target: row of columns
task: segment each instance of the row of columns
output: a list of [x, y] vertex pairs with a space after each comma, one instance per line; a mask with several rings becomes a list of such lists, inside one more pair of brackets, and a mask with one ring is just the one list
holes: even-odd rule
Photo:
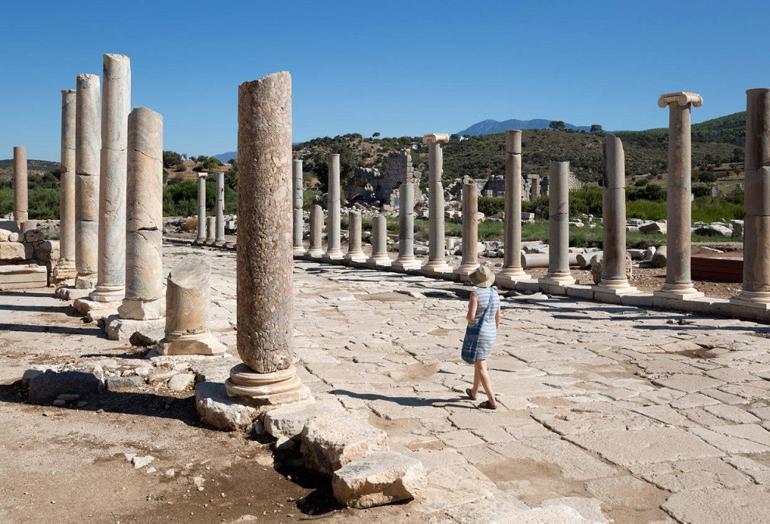
[[225, 244], [224, 203], [225, 205], [224, 172], [217, 172], [215, 175], [215, 189], [216, 193], [215, 204], [215, 212], [214, 216], [207, 216], [206, 195], [206, 185], [209, 174], [205, 172], [200, 172], [197, 179], [198, 199], [197, 234], [195, 241], [196, 244], [204, 244], [221, 246]]

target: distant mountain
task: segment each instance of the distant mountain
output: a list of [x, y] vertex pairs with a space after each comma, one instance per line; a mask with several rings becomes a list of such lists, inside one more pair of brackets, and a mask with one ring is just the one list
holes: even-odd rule
[[230, 160], [233, 159], [237, 159], [237, 154], [236, 150], [231, 152], [227, 152], [220, 154], [213, 155], [213, 156], [221, 161], [221, 162], [226, 163]]
[[[464, 130], [458, 132], [457, 134], [467, 136], [477, 136], [491, 134], [501, 133], [511, 129], [520, 129], [524, 130], [541, 129], [548, 129], [552, 120], [538, 119], [525, 120], [511, 119], [503, 121], [499, 121], [491, 119], [487, 119], [472, 125]], [[567, 123], [565, 125], [566, 129], [589, 131], [591, 126], [577, 126]]]

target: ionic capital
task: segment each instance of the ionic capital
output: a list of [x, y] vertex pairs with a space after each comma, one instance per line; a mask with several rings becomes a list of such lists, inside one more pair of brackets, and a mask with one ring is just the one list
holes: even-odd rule
[[691, 92], [674, 92], [661, 95], [658, 101], [658, 106], [662, 108], [674, 104], [676, 104], [681, 107], [685, 107], [690, 104], [696, 107], [700, 107], [702, 104], [702, 96], [699, 94]]

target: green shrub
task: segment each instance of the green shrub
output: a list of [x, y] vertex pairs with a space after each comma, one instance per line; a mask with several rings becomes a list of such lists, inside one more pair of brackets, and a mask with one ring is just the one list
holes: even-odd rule
[[498, 213], [502, 213], [504, 209], [504, 198], [500, 197], [480, 196], [478, 199], [478, 211], [487, 216], [490, 216]]

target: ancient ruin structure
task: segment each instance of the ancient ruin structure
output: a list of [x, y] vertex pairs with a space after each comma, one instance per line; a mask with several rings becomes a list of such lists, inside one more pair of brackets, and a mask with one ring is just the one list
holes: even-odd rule
[[[226, 387], [228, 394], [253, 404], [277, 404], [310, 399], [310, 391], [297, 377], [294, 365], [293, 332], [293, 258], [291, 242], [292, 228], [292, 203], [289, 197], [292, 184], [291, 97], [291, 75], [285, 71], [239, 85], [238, 126], [239, 177], [238, 206], [240, 226], [239, 248], [237, 252], [237, 350], [243, 363], [232, 369]], [[335, 196], [339, 205], [339, 192]]]
[[700, 94], [685, 92], [663, 94], [658, 101], [658, 107], [669, 107], [668, 171], [667, 186], [667, 254], [666, 281], [661, 290], [655, 292], [656, 297], [667, 299], [683, 299], [704, 296], [694, 288], [691, 279], [691, 201], [692, 197], [691, 186], [691, 110], [692, 106], [698, 107], [703, 103]]
[[399, 215], [399, 255], [392, 265], [393, 268], [402, 271], [415, 270], [420, 268], [420, 262], [414, 255], [414, 203], [415, 184], [406, 177], [399, 188], [399, 202], [400, 206]]
[[328, 220], [327, 225], [327, 247], [323, 258], [328, 261], [333, 261], [342, 260], [344, 256], [341, 250], [341, 216], [340, 212], [341, 206], [340, 158], [338, 154], [330, 154], [328, 164], [328, 182], [327, 205]]
[[405, 179], [417, 183], [415, 190], [415, 201], [419, 201], [421, 197], [419, 190], [419, 183], [421, 176], [421, 172], [414, 169], [410, 152], [406, 150], [400, 151], [391, 151], [383, 161], [382, 169], [359, 167], [354, 170], [353, 176], [347, 188], [348, 200], [376, 201], [384, 203], [391, 203], [394, 191], [402, 184]]
[[549, 196], [549, 263], [546, 277], [539, 279], [539, 283], [549, 286], [562, 286], [574, 284], [575, 280], [571, 275], [569, 263], [569, 186], [568, 182], [569, 170], [569, 162], [551, 162], [549, 176], [550, 185]]
[[479, 267], [478, 256], [478, 185], [474, 180], [470, 179], [464, 182], [462, 193], [462, 260], [460, 266], [454, 270], [454, 274], [464, 279]]
[[303, 255], [305, 251], [303, 240], [303, 164], [302, 160], [293, 160], [292, 167], [292, 190], [293, 212], [293, 251], [294, 255]]
[[521, 224], [522, 198], [522, 149], [521, 142], [522, 132], [518, 130], [510, 130], [506, 132], [505, 153], [505, 180], [504, 203], [504, 262], [502, 268], [495, 278], [498, 285], [512, 286], [518, 281], [529, 280], [530, 276], [525, 272], [521, 264], [521, 238], [522, 228]]
[[747, 114], [744, 169], [745, 173], [745, 209], [744, 228], [743, 280], [742, 291], [731, 301], [736, 304], [770, 310], [770, 88], [747, 90]]
[[540, 197], [541, 188], [540, 185], [540, 176], [536, 174], [529, 174], [530, 192], [529, 196], [530, 200], [535, 200]]
[[28, 167], [27, 152], [25, 146], [14, 146], [13, 151], [13, 216], [19, 230], [22, 230], [23, 225], [28, 221]]
[[209, 331], [207, 323], [210, 294], [210, 285], [209, 281], [210, 267], [204, 257], [188, 256], [178, 263], [167, 277], [165, 336], [156, 349], [162, 355], [182, 355], [193, 354], [212, 355], [224, 353], [225, 348]]
[[324, 222], [323, 210], [319, 204], [314, 204], [311, 209], [310, 220], [310, 233], [309, 248], [306, 255], [314, 259], [319, 259], [323, 257], [322, 233]]
[[378, 215], [373, 218], [372, 227], [372, 255], [367, 261], [367, 265], [371, 267], [389, 267], [392, 263], [387, 251], [387, 219], [382, 215]]
[[443, 166], [443, 154], [441, 144], [449, 142], [449, 136], [445, 134], [430, 134], [424, 136], [423, 141], [429, 145], [429, 191], [430, 205], [429, 218], [430, 222], [429, 241], [429, 259], [422, 269], [429, 273], [452, 273], [452, 268], [445, 262], [445, 228], [444, 224], [445, 216], [444, 190], [442, 182]]
[[162, 244], [163, 222], [163, 120], [161, 115], [149, 109], [140, 107], [133, 110], [128, 117], [127, 192], [126, 216], [126, 279], [125, 296], [118, 310], [118, 323], [139, 328], [141, 322], [162, 319], [165, 313], [165, 302], [163, 294]]
[[75, 250], [75, 206], [76, 118], [76, 90], [61, 90], [61, 147], [60, 162], [61, 166], [60, 183], [59, 238], [60, 252], [59, 258], [52, 270], [53, 281], [58, 282], [75, 277], [77, 273], [75, 262], [76, 257]]
[[216, 195], [215, 218], [215, 226], [214, 245], [219, 246], [223, 246], [225, 243], [225, 221], [224, 217], [225, 201], [225, 187], [224, 172], [216, 172]]
[[197, 235], [195, 243], [201, 244], [205, 243], [207, 234], [206, 231], [207, 227], [206, 216], [207, 218], [206, 209], [206, 184], [208, 173], [204, 172], [198, 172], [198, 205], [197, 228]]
[[95, 288], [88, 297], [91, 301], [105, 303], [116, 303], [123, 299], [125, 286], [126, 203], [127, 140], [128, 118], [131, 107], [131, 71], [129, 58], [123, 55], [105, 54], [103, 58], [103, 65], [101, 145], [99, 187], [98, 261], [97, 280]]
[[617, 294], [635, 292], [636, 288], [631, 287], [626, 274], [626, 211], [625, 188], [625, 157], [622, 143], [620, 139], [610, 134], [605, 136], [603, 144], [603, 159], [604, 163], [603, 184], [603, 247], [601, 280], [597, 287], [597, 291]]
[[100, 83], [99, 76], [95, 74], [82, 74], [77, 76], [76, 111], [76, 258], [77, 276], [75, 286], [79, 289], [89, 289], [95, 287], [98, 262], [98, 243], [100, 151], [101, 145], [100, 92]]
[[210, 216], [206, 218], [207, 227], [206, 242], [205, 240], [206, 245], [214, 245], [216, 237], [216, 216]]
[[348, 251], [344, 259], [346, 262], [353, 263], [365, 263], [367, 258], [362, 249], [362, 220], [361, 213], [357, 211], [350, 211], [348, 215], [348, 228], [349, 232], [348, 239]]

